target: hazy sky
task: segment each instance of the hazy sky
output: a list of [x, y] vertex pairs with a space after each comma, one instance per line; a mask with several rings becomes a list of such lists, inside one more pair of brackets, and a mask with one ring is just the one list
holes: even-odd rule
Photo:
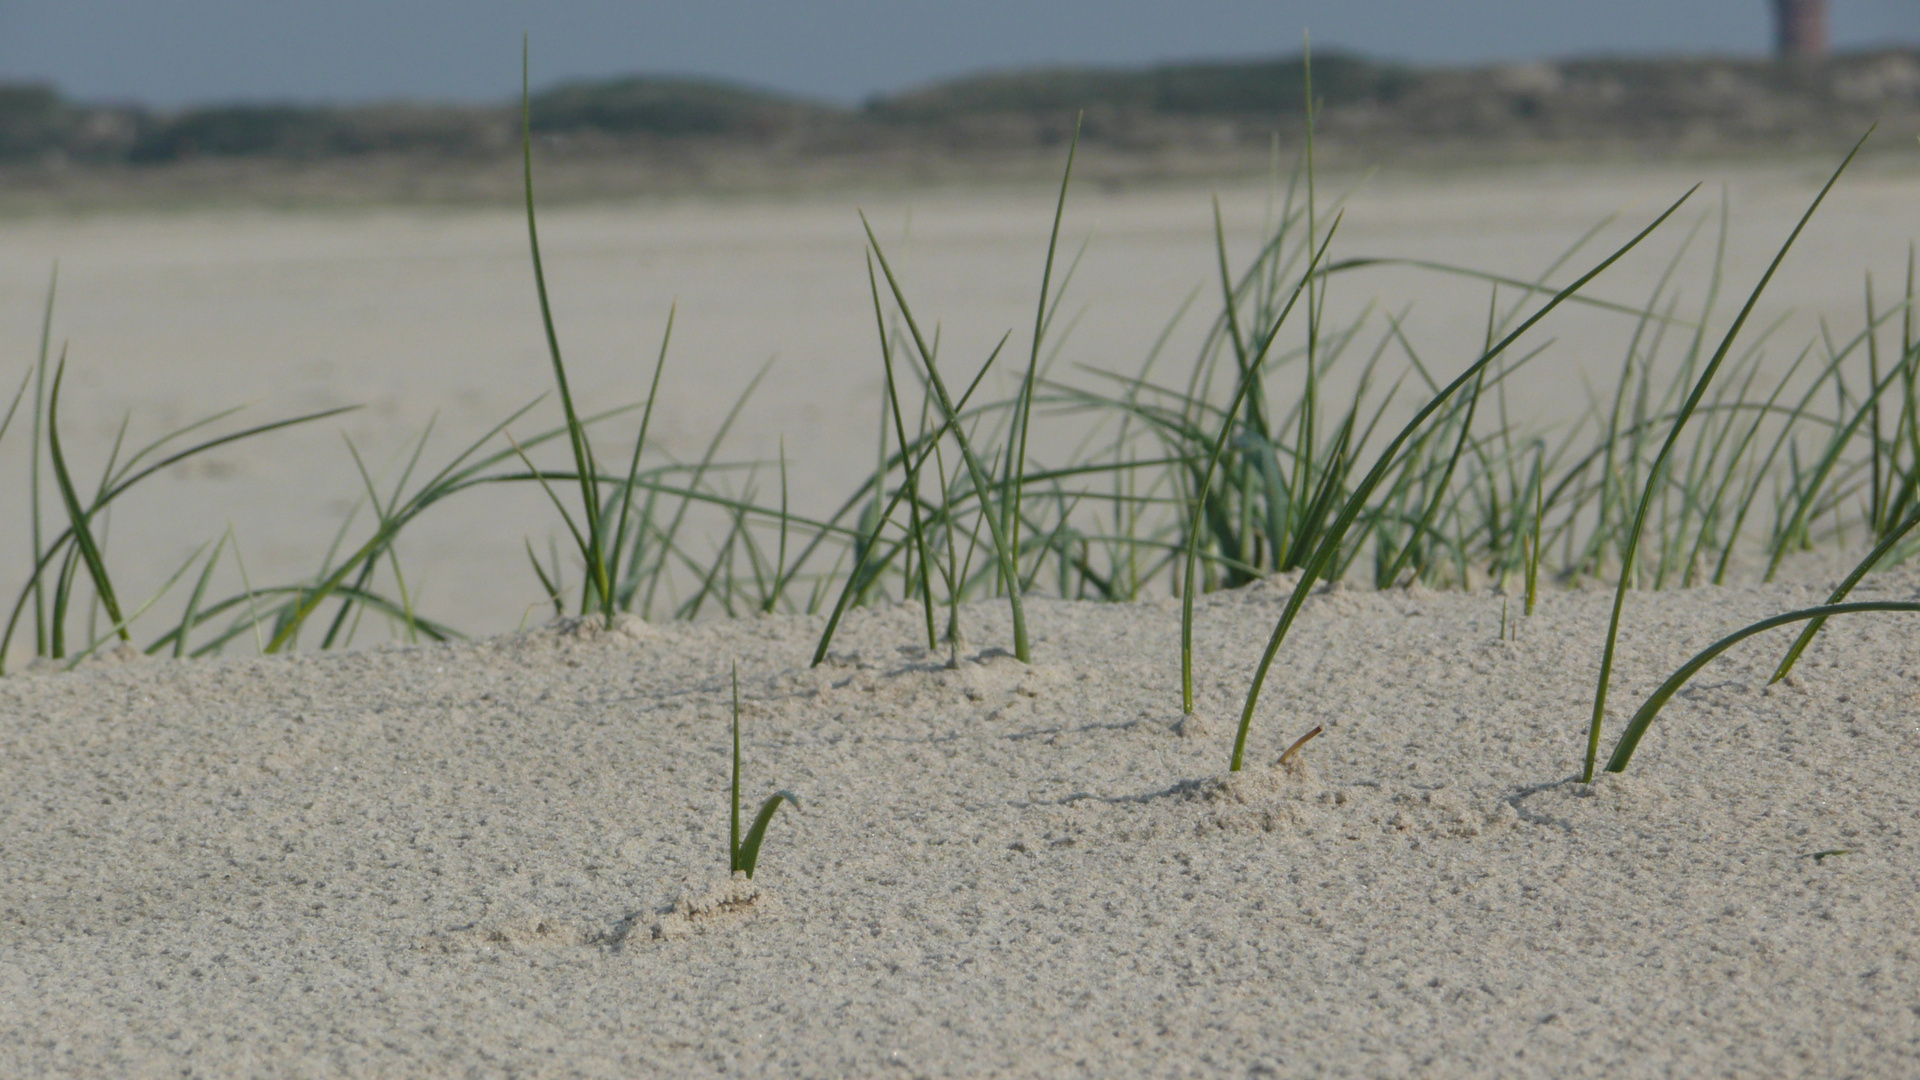
[[[842, 102], [962, 73], [1043, 63], [1126, 64], [1172, 59], [1263, 55], [1296, 50], [1305, 29], [1316, 44], [1417, 61], [1443, 63], [1602, 53], [1761, 53], [1770, 43], [1769, 0], [959, 0], [678, 0], [672, 3], [559, 0], [0, 0], [0, 80], [47, 79], [82, 100], [130, 99], [165, 105], [222, 100], [502, 99], [517, 91], [520, 32], [532, 32], [535, 82], [642, 71], [711, 75]], [[1834, 37], [1840, 47], [1920, 42], [1920, 0], [1832, 0]]]

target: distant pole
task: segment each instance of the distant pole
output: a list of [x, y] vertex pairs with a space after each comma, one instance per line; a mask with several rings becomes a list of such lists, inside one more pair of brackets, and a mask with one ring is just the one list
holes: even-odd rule
[[1782, 60], [1804, 60], [1825, 58], [1829, 51], [1829, 39], [1827, 22], [1828, 0], [1774, 0], [1776, 56]]

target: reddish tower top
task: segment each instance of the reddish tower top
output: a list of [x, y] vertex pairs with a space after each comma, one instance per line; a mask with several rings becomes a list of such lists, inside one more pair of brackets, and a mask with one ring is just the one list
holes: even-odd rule
[[1828, 0], [1773, 0], [1776, 20], [1776, 52], [1778, 57], [1785, 60], [1824, 58], [1830, 49], [1827, 25]]

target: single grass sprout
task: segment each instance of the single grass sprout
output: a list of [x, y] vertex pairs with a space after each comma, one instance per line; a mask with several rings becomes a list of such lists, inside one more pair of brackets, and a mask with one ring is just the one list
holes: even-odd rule
[[743, 839], [741, 833], [741, 808], [740, 793], [741, 757], [738, 671], [735, 663], [732, 673], [732, 748], [731, 827], [729, 850], [730, 873], [743, 873], [748, 880], [753, 878], [765, 833], [782, 801], [790, 802], [798, 811], [801, 805], [795, 794], [785, 790], [776, 791], [765, 800]]

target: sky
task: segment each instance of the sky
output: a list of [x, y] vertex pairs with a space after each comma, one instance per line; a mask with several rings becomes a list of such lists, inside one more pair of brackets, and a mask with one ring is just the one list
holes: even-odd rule
[[[359, 102], [392, 99], [468, 102], [505, 100], [517, 93], [521, 33], [531, 33], [535, 84], [635, 73], [709, 76], [841, 103], [964, 74], [1045, 64], [1128, 65], [1170, 60], [1248, 57], [1297, 51], [1305, 31], [1319, 48], [1345, 48], [1378, 57], [1443, 64], [1603, 54], [1763, 54], [1770, 44], [1770, 0], [994, 0], [676, 0], [670, 3], [566, 0], [0, 0], [0, 81], [45, 81], [84, 101], [135, 101], [163, 107], [230, 101]], [[1831, 0], [1833, 38], [1839, 48], [1920, 43], [1920, 0]]]

